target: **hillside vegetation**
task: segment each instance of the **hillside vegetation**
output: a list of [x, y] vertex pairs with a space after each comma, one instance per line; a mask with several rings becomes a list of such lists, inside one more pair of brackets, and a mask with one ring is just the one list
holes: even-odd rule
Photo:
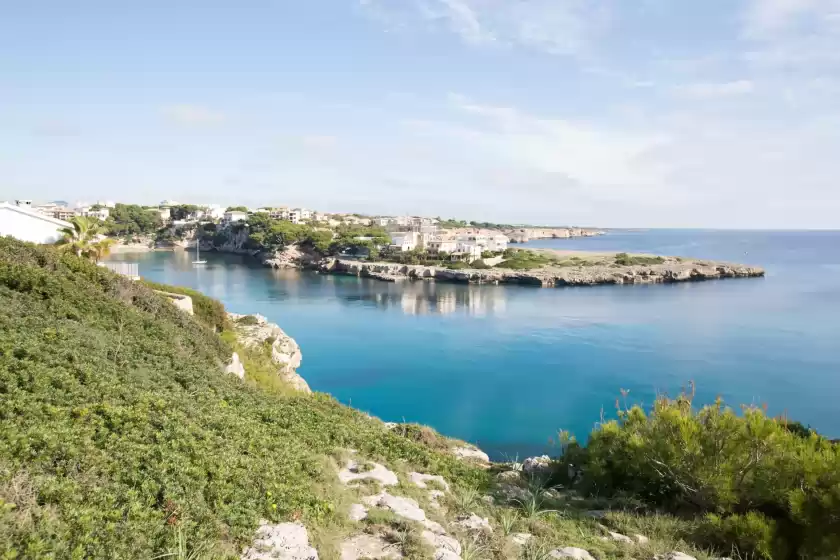
[[124, 279], [72, 255], [0, 237], [0, 531], [0, 558], [150, 558], [175, 548], [179, 538], [186, 538], [189, 548], [209, 548], [208, 557], [235, 556], [251, 538], [260, 519], [277, 520], [295, 517], [313, 524], [327, 524], [340, 517], [330, 456], [340, 448], [353, 448], [376, 460], [403, 461], [473, 483], [481, 481], [481, 472], [382, 428], [382, 424], [325, 396], [279, 398], [221, 372], [221, 365], [230, 355], [230, 348], [208, 327], [182, 313], [144, 285]]
[[[301, 523], [322, 560], [392, 557], [444, 560], [479, 560], [573, 558], [584, 560], [686, 560], [677, 551], [698, 559], [828, 560], [840, 558], [840, 455], [837, 445], [801, 426], [767, 417], [762, 409], [746, 408], [739, 415], [719, 404], [695, 410], [689, 393], [673, 400], [662, 397], [651, 410], [620, 406], [617, 420], [601, 422], [583, 447], [562, 433], [556, 456], [487, 466], [457, 459], [456, 454], [474, 456], [478, 452], [419, 425], [387, 425], [321, 394], [301, 395], [280, 385], [268, 347], [242, 348], [220, 303], [193, 291], [121, 278], [68, 252], [0, 239], [0, 558], [159, 559], [239, 558], [258, 533], [285, 521]], [[195, 298], [196, 317], [185, 315], [150, 288], [187, 293]], [[222, 371], [234, 348], [244, 355], [245, 380]], [[281, 558], [299, 560], [313, 557], [306, 552]], [[249, 553], [247, 560], [268, 557]]]

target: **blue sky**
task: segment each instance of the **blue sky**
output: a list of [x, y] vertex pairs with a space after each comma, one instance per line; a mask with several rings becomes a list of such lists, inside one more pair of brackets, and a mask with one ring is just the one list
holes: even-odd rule
[[12, 0], [0, 4], [0, 198], [87, 200], [103, 198], [150, 203], [166, 198], [200, 203], [291, 204], [331, 211], [428, 214], [494, 221], [641, 227], [840, 228], [840, 0], [634, 0], [142, 0]]

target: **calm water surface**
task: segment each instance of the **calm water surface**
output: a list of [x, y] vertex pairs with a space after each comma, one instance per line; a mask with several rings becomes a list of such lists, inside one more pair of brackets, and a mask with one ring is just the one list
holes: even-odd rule
[[767, 403], [772, 413], [785, 413], [837, 438], [840, 430], [840, 232], [762, 232], [657, 230], [615, 232], [600, 238], [536, 241], [525, 246], [600, 251], [646, 252], [727, 260], [765, 266], [768, 277], [673, 285], [543, 289], [528, 287], [467, 286], [428, 282], [392, 284], [371, 280], [265, 269], [235, 256], [207, 254], [208, 266], [194, 269], [191, 255], [181, 252], [115, 255], [114, 260], [139, 261], [141, 274], [156, 281], [192, 287], [223, 301], [230, 311], [263, 314], [286, 330], [303, 348], [303, 364], [299, 371], [314, 388], [389, 421], [419, 421], [450, 435], [473, 441], [497, 458], [529, 455], [544, 451], [558, 429], [568, 429], [583, 438], [603, 414], [611, 416], [620, 389], [630, 389], [630, 400], [649, 404], [657, 392], [677, 393], [690, 379], [696, 382], [700, 401], [707, 402], [720, 395], [730, 404]]

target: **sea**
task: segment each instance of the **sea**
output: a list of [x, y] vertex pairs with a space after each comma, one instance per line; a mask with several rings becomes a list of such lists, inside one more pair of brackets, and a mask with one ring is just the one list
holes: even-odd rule
[[194, 288], [222, 301], [231, 312], [262, 314], [298, 340], [304, 360], [299, 372], [313, 388], [387, 421], [421, 423], [451, 436], [475, 443], [499, 461], [553, 452], [559, 430], [569, 431], [583, 442], [598, 423], [616, 417], [616, 406], [639, 405], [649, 407], [658, 394], [676, 395], [693, 385], [697, 407], [719, 398], [738, 411], [742, 405], [765, 406], [770, 414], [796, 419], [830, 437], [840, 437], [840, 231], [809, 231], [612, 230], [600, 237], [533, 241], [519, 247], [662, 254], [721, 260], [765, 267], [767, 277], [659, 285], [542, 288], [521, 286], [476, 286], [423, 281], [395, 283], [293, 270], [271, 270], [246, 257], [214, 253], [202, 254], [209, 262], [201, 267], [190, 264], [195, 256], [182, 250], [112, 255], [111, 260], [139, 263], [140, 274], [150, 280]]

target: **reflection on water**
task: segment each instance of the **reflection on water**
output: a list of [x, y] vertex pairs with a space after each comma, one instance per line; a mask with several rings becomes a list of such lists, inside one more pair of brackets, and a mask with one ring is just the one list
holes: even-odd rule
[[193, 255], [186, 251], [177, 250], [169, 252], [127, 253], [113, 255], [111, 261], [140, 262], [143, 267], [143, 274], [161, 282], [179, 285], [189, 285], [212, 297], [222, 300], [233, 300], [255, 295], [255, 282], [268, 299], [279, 301], [294, 299], [330, 298], [351, 306], [360, 305], [389, 310], [399, 310], [408, 315], [450, 314], [463, 313], [471, 316], [504, 315], [506, 292], [505, 287], [450, 284], [430, 281], [406, 281], [391, 283], [376, 280], [328, 275], [290, 269], [269, 269], [258, 265], [253, 260], [242, 257], [215, 254], [205, 255], [209, 264], [198, 266], [192, 265]]

